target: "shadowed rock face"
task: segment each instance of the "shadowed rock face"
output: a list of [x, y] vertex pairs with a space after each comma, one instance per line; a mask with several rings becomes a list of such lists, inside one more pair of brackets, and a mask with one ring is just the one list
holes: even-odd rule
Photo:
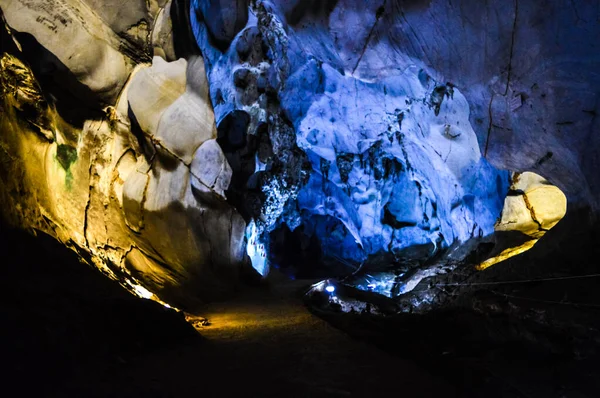
[[207, 0], [199, 3], [194, 9], [196, 18], [201, 18], [209, 29], [209, 34], [214, 45], [222, 49], [226, 49], [238, 32], [246, 25], [248, 18], [248, 0]]
[[[88, 0], [8, 1], [1, 5], [5, 21], [1, 70], [3, 82], [1, 151], [3, 184], [0, 200], [10, 223], [47, 232], [79, 250], [107, 273], [143, 295], [187, 304], [191, 296], [209, 299], [230, 295], [250, 263], [264, 276], [274, 264], [297, 276], [329, 275], [376, 271], [387, 295], [403, 295], [423, 279], [450, 270], [437, 265], [460, 262], [483, 241], [498, 241], [494, 234], [518, 231], [530, 243], [562, 218], [565, 201], [555, 183], [575, 206], [596, 208], [596, 142], [593, 134], [597, 89], [593, 40], [581, 32], [597, 32], [588, 3], [574, 1], [565, 9], [551, 2], [553, 17], [544, 18], [544, 7], [525, 0], [459, 6], [439, 1], [293, 1], [183, 0], [122, 3]], [[549, 179], [526, 174], [511, 178], [509, 171], [534, 171]], [[499, 243], [491, 254], [503, 254]]]

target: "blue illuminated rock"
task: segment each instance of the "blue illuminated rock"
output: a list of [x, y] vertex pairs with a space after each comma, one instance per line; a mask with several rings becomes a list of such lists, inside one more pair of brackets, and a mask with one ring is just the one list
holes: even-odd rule
[[595, 213], [600, 205], [600, 177], [596, 170], [600, 162], [598, 125], [600, 78], [596, 72], [600, 66], [599, 47], [600, 25], [597, 21], [597, 3], [584, 0], [539, 2], [534, 0], [494, 1], [464, 0], [460, 2], [441, 0], [422, 1], [380, 0], [368, 1], [338, 0], [333, 8], [310, 6], [314, 3], [277, 0], [278, 5], [304, 49], [338, 69], [366, 81], [376, 81], [416, 63], [437, 81], [454, 83], [466, 98], [470, 108], [470, 121], [477, 136], [482, 154], [497, 168], [521, 172], [531, 171], [543, 176], [563, 191], [569, 199], [570, 209], [590, 207]]
[[[250, 260], [262, 276], [277, 266], [289, 276], [353, 275], [356, 286], [390, 296], [404, 295], [422, 281], [450, 271], [470, 253], [506, 258], [501, 236], [516, 235], [529, 247], [562, 217], [567, 203], [557, 185], [569, 199], [569, 211], [586, 206], [597, 212], [600, 196], [598, 118], [599, 69], [597, 9], [585, 0], [537, 2], [466, 1], [342, 0], [331, 2], [316, 0], [155, 0], [126, 3], [113, 0], [77, 0], [7, 0], [2, 5], [2, 42], [11, 52], [1, 57], [0, 76], [9, 88], [0, 98], [9, 110], [2, 122], [1, 167], [8, 176], [27, 170], [26, 178], [13, 179], [0, 190], [3, 211], [15, 225], [45, 231], [82, 250], [105, 272], [130, 271], [149, 291], [177, 296], [183, 291], [208, 299], [230, 293]], [[509, 183], [509, 172], [535, 171], [540, 176], [521, 173], [504, 202]], [[8, 193], [23, 192], [18, 199]]]
[[209, 30], [214, 45], [225, 50], [238, 32], [245, 26], [248, 16], [248, 5], [246, 0], [206, 0], [197, 3], [196, 12], [196, 16], [201, 15]]
[[[341, 58], [334, 30], [322, 30], [324, 21], [309, 16], [305, 25], [287, 26], [286, 17], [295, 6], [284, 3], [284, 11], [269, 2], [258, 2], [251, 10], [247, 26], [238, 34], [225, 54], [212, 45], [208, 29], [201, 20], [192, 18], [192, 26], [205, 58], [217, 124], [226, 123], [232, 112], [244, 112], [250, 121], [243, 126], [249, 142], [258, 142], [266, 129], [271, 150], [261, 152], [252, 144], [228, 153], [235, 174], [244, 173], [247, 177], [237, 185], [241, 191], [249, 188], [253, 179], [261, 180], [258, 203], [244, 215], [256, 222], [257, 229], [252, 235], [260, 245], [269, 245], [268, 234], [277, 234], [283, 223], [290, 230], [318, 237], [322, 258], [340, 259], [355, 266], [383, 253], [398, 261], [427, 259], [452, 245], [492, 234], [508, 185], [508, 173], [496, 170], [482, 158], [476, 136], [469, 121], [469, 106], [464, 96], [451, 84], [434, 80], [418, 61], [398, 66], [366, 79], [353, 72]], [[242, 165], [244, 156], [254, 161], [247, 166]], [[259, 164], [264, 164], [264, 171], [259, 171]]]

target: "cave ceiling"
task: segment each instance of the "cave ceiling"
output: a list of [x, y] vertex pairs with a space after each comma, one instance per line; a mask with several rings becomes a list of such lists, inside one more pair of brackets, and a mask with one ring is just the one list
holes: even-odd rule
[[0, 119], [0, 201], [4, 222], [30, 231], [50, 234], [136, 294], [181, 307], [230, 296], [249, 278], [267, 278], [274, 272], [293, 278], [345, 278], [346, 284], [394, 298], [408, 294], [422, 281], [466, 267], [480, 271], [532, 247], [568, 213], [583, 212], [590, 223], [595, 219], [600, 201], [598, 122], [600, 83], [598, 4], [582, 0], [537, 2], [533, 0], [468, 2], [382, 0], [366, 2], [351, 0], [327, 1], [159, 0], [123, 2], [108, 0], [0, 0], [2, 32]]

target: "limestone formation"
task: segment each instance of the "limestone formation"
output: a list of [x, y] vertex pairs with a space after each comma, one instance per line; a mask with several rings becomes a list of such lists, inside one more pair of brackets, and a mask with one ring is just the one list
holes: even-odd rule
[[[7, 0], [2, 2], [2, 9], [7, 23], [13, 33], [13, 37], [25, 51], [36, 52], [47, 73], [54, 73], [53, 79], [61, 79], [65, 75], [71, 75], [108, 105], [114, 103], [136, 63], [124, 50], [125, 43], [87, 4], [74, 0], [28, 1]], [[57, 84], [71, 83], [67, 81], [58, 81]]]
[[[92, 0], [1, 0], [2, 20], [0, 155], [0, 202], [3, 218], [12, 224], [54, 236], [139, 295], [184, 306], [229, 295], [239, 286], [241, 274], [257, 272], [266, 277], [274, 267], [292, 276], [354, 276], [348, 283], [389, 296], [407, 296], [418, 284], [476, 258], [480, 269], [531, 246], [564, 216], [568, 197], [570, 210], [585, 207], [597, 212], [598, 194], [596, 124], [597, 60], [591, 55], [598, 27], [584, 16], [592, 14], [586, 1], [573, 0], [568, 7], [551, 0], [549, 7], [570, 17], [554, 21], [543, 18], [547, 10], [532, 0], [480, 2], [407, 1], [169, 0], [136, 1]], [[555, 40], [551, 24], [556, 23], [567, 33]], [[580, 40], [580, 29], [592, 32]]]
[[[345, 71], [336, 56], [334, 37], [326, 34], [319, 36], [320, 45], [289, 26], [284, 15], [267, 2], [258, 2], [246, 27], [242, 29], [226, 51], [213, 45], [210, 27], [201, 18], [191, 20], [198, 42], [207, 60], [209, 81], [219, 130], [232, 131], [232, 117], [237, 121], [236, 129], [249, 138], [238, 148], [226, 149], [236, 175], [243, 175], [248, 182], [238, 184], [241, 190], [248, 190], [253, 180], [262, 182], [262, 192], [245, 214], [256, 224], [256, 231], [249, 233], [251, 244], [268, 247], [272, 237], [285, 229], [301, 239], [316, 237], [317, 247], [306, 247], [304, 251], [320, 251], [320, 261], [341, 261], [356, 269], [364, 262], [402, 262], [425, 261], [453, 245], [491, 235], [508, 186], [508, 173], [495, 170], [482, 158], [475, 134], [469, 123], [469, 104], [455, 86], [437, 81], [416, 65], [365, 81]], [[272, 150], [261, 153], [256, 143], [266, 129]], [[297, 248], [290, 256], [301, 262], [308, 259], [296, 256]], [[246, 167], [243, 156], [251, 160]], [[261, 263], [256, 268], [262, 270], [266, 267]]]
[[496, 227], [497, 231], [520, 231], [534, 238], [540, 238], [564, 217], [567, 209], [567, 201], [565, 195], [556, 187], [552, 185], [545, 179], [531, 172], [516, 174], [513, 178], [513, 183], [506, 199], [502, 213]]
[[159, 56], [168, 61], [174, 61], [178, 58], [175, 53], [175, 47], [172, 21], [170, 17], [170, 12], [172, 4], [172, 0], [169, 0], [164, 7], [160, 9], [155, 20], [151, 38], [153, 49], [153, 53], [155, 56]]
[[[3, 8], [10, 31], [5, 34], [16, 43], [13, 51], [2, 55], [2, 139], [3, 179], [2, 202], [9, 210], [3, 217], [13, 224], [51, 234], [74, 249], [109, 275], [144, 297], [167, 300], [172, 304], [187, 306], [198, 300], [224, 297], [234, 290], [245, 262], [243, 247], [245, 223], [233, 207], [224, 200], [232, 171], [216, 141], [216, 130], [202, 58], [169, 62], [156, 56], [151, 64], [137, 64], [109, 43], [116, 35], [89, 10], [76, 9], [66, 2], [46, 7], [12, 2]], [[64, 119], [60, 108], [54, 105], [51, 93], [43, 90], [34, 71], [25, 62], [32, 54], [21, 43], [24, 33], [18, 29], [24, 29], [51, 53], [65, 60], [64, 69], [75, 76], [70, 82], [82, 84], [103, 97], [94, 113], [80, 125]], [[117, 55], [96, 59], [71, 61], [70, 50], [45, 32], [44, 18], [37, 24], [27, 24], [31, 14], [62, 11], [66, 15], [89, 11], [90, 20], [102, 29], [105, 37], [89, 50]], [[57, 37], [66, 41], [68, 31], [73, 35], [72, 43], [89, 39], [88, 23], [70, 23], [57, 30]], [[72, 104], [78, 101], [77, 93], [70, 92]]]
[[[600, 81], [596, 71], [599, 65], [597, 37], [600, 33], [597, 2], [582, 0], [567, 1], [553, 0], [542, 3], [534, 0], [488, 1], [469, 0], [458, 2], [442, 0], [421, 1], [381, 0], [365, 2], [354, 0], [339, 0], [331, 11], [324, 9], [316, 16], [308, 7], [292, 27], [306, 36], [317, 30], [326, 32], [335, 38], [329, 46], [339, 55], [334, 59], [339, 68], [364, 80], [371, 81], [404, 69], [413, 64], [422, 65], [435, 80], [453, 83], [465, 97], [470, 107], [470, 120], [479, 142], [482, 153], [496, 168], [520, 172], [531, 171], [543, 176], [567, 195], [571, 210], [590, 206], [595, 213], [600, 199], [598, 172], [598, 96]], [[353, 34], [347, 34], [350, 25]], [[281, 4], [294, 3], [283, 0]]]

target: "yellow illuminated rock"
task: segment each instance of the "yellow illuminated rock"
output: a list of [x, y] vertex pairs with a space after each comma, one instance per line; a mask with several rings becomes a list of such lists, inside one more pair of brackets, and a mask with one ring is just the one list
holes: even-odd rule
[[[0, 122], [0, 154], [3, 176], [0, 192], [0, 200], [10, 210], [3, 215], [11, 224], [48, 233], [81, 253], [107, 274], [141, 297], [169, 301], [185, 302], [188, 294], [196, 299], [212, 299], [228, 295], [238, 282], [237, 274], [245, 263], [243, 238], [245, 222], [223, 199], [231, 177], [231, 169], [215, 140], [214, 118], [206, 87], [199, 95], [187, 89], [187, 64], [185, 60], [169, 63], [155, 57], [156, 64], [139, 67], [114, 106], [106, 108], [102, 118], [85, 120], [82, 126], [76, 126], [64, 120], [54, 107], [47, 103], [32, 70], [15, 56], [4, 54], [0, 61], [3, 92], [0, 104], [3, 116]], [[133, 134], [131, 114], [145, 130], [141, 139]], [[193, 85], [208, 84], [195, 74]], [[162, 117], [171, 107], [177, 108], [166, 119]], [[154, 109], [142, 100], [154, 98]], [[20, 109], [35, 109], [24, 117]], [[203, 60], [195, 59], [194, 66], [204, 72], [198, 66]], [[157, 78], [161, 84], [152, 84]]]
[[531, 249], [544, 234], [558, 223], [566, 215], [567, 205], [567, 198], [559, 188], [551, 184], [544, 178], [532, 172], [514, 173], [510, 194], [506, 198], [501, 216], [495, 227], [497, 232], [520, 232], [531, 239], [517, 246], [506, 248], [478, 265], [478, 270], [483, 270], [493, 265]]

